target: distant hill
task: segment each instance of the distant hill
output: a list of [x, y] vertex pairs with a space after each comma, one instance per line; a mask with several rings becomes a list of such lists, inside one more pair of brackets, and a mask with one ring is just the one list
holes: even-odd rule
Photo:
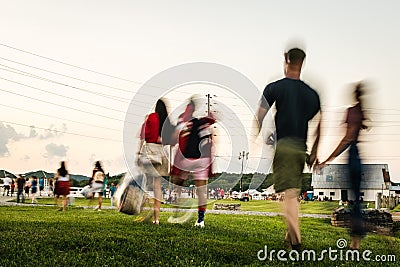
[[71, 176], [73, 180], [75, 180], [79, 182], [84, 181], [88, 181], [89, 179], [89, 177], [82, 175], [78, 175], [72, 174]]
[[54, 173], [49, 173], [45, 171], [39, 170], [38, 171], [34, 171], [28, 172], [24, 174], [26, 178], [27, 177], [36, 176], [36, 177], [41, 178], [50, 178], [54, 177]]
[[[53, 178], [55, 174], [40, 170], [36, 171], [34, 171], [25, 173], [24, 175], [27, 177], [35, 176], [39, 178]], [[89, 180], [89, 177], [83, 175], [75, 174], [71, 174], [72, 179], [79, 182], [87, 180]]]

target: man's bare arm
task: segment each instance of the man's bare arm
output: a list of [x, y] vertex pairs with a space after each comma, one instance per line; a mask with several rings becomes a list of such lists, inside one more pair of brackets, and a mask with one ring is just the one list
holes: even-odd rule
[[257, 130], [256, 135], [258, 135], [261, 130], [263, 121], [265, 117], [269, 110], [269, 108], [261, 107], [261, 105], [258, 109], [256, 116], [255, 127]]
[[319, 143], [321, 131], [321, 125], [322, 115], [320, 111], [316, 116], [319, 116], [319, 120], [318, 125], [315, 132], [315, 140], [311, 151], [309, 160], [308, 164], [310, 168], [312, 167], [314, 163], [317, 158], [317, 155]]

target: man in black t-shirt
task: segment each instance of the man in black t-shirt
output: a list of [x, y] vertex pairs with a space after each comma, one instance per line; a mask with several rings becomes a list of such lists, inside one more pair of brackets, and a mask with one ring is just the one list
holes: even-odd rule
[[[262, 122], [270, 107], [275, 103], [277, 112], [275, 118], [277, 145], [273, 163], [273, 175], [276, 192], [285, 192], [285, 213], [287, 228], [286, 238], [285, 239], [292, 249], [299, 250], [301, 247], [301, 238], [298, 219], [298, 199], [302, 183], [302, 175], [306, 159], [308, 127], [308, 123], [320, 112], [320, 102], [318, 94], [308, 85], [300, 80], [300, 76], [305, 54], [301, 49], [295, 48], [285, 53], [285, 78], [268, 84], [264, 91], [257, 114], [258, 124], [259, 131], [263, 123]], [[316, 138], [307, 164], [311, 166], [315, 160], [319, 141], [320, 124], [317, 125]]]

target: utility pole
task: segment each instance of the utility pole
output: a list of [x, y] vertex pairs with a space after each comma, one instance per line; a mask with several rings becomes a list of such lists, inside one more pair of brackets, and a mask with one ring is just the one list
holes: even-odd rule
[[244, 166], [244, 162], [245, 158], [247, 161], [248, 159], [249, 152], [247, 152], [243, 151], [239, 153], [239, 160], [243, 161], [241, 163], [241, 168], [240, 185], [240, 192], [242, 192], [243, 187], [242, 182]]
[[208, 94], [206, 95], [207, 99], [207, 116], [210, 116], [210, 105], [211, 107], [210, 101], [211, 97], [210, 94]]
[[211, 102], [213, 98], [217, 97], [217, 95], [206, 94], [207, 101], [206, 106], [207, 104], [207, 112], [206, 110], [207, 116], [211, 116], [211, 115], [212, 112], [216, 112], [215, 110], [213, 111], [211, 109], [212, 106], [218, 104], [214, 101], [212, 104]]

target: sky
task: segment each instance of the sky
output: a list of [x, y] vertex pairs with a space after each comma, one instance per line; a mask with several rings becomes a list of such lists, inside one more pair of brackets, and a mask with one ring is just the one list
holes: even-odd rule
[[[260, 96], [267, 83], [283, 77], [283, 51], [296, 43], [308, 53], [301, 77], [320, 93], [323, 113], [323, 134], [318, 156], [322, 160], [328, 156], [343, 136], [345, 110], [351, 103], [351, 84], [365, 79], [368, 89], [366, 107], [371, 130], [362, 133], [360, 146], [364, 163], [387, 163], [393, 181], [400, 181], [400, 109], [397, 79], [400, 66], [400, 19], [397, 14], [400, 5], [398, 1], [336, 1], [93, 1], [37, 1], [1, 0], [0, 77], [0, 92], [2, 107], [0, 115], [0, 168], [16, 173], [38, 170], [55, 171], [61, 160], [67, 160], [70, 172], [90, 175], [95, 160], [102, 160], [106, 170], [113, 174], [125, 172], [127, 168], [126, 150], [136, 151], [134, 130], [141, 126], [136, 123], [132, 130], [132, 142], [126, 144], [123, 137], [126, 120], [131, 114], [139, 122], [149, 113], [158, 97], [156, 85], [143, 92], [143, 86], [159, 74], [174, 67], [197, 62], [206, 62], [225, 66], [247, 77], [258, 91], [239, 92], [219, 85], [195, 83], [163, 88], [170, 110], [179, 113], [188, 97], [194, 94], [214, 96], [212, 110], [219, 119], [215, 132], [216, 144], [216, 166], [219, 171], [242, 171], [238, 151], [249, 151], [249, 158], [245, 162], [245, 173], [259, 170], [268, 171], [272, 153], [268, 145], [261, 149], [268, 131], [256, 140], [250, 136], [253, 107], [245, 100]], [[345, 163], [345, 155], [336, 159], [333, 163]], [[198, 100], [204, 104], [202, 112], [206, 110], [206, 98]]]

